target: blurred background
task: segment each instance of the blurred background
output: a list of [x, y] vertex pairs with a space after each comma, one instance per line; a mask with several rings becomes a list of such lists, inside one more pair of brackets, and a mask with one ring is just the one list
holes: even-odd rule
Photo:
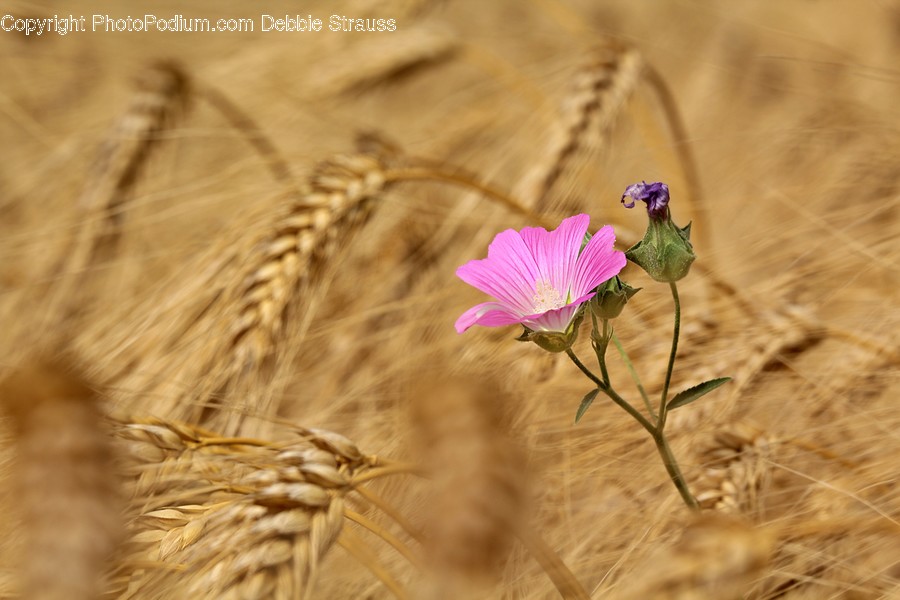
[[[898, 489], [898, 254], [900, 182], [900, 4], [892, 1], [830, 2], [670, 1], [666, 2], [378, 0], [347, 2], [85, 3], [5, 1], [2, 21], [85, 15], [88, 31], [36, 35], [0, 30], [0, 295], [3, 507], [0, 596], [30, 598], [391, 598], [890, 598], [900, 593], [900, 493]], [[496, 232], [589, 212], [592, 230], [613, 223], [622, 249], [641, 238], [646, 217], [619, 204], [625, 186], [640, 180], [668, 182], [675, 222], [693, 222], [697, 264], [682, 288], [684, 326], [673, 390], [723, 375], [736, 381], [671, 416], [672, 445], [704, 510], [698, 518], [681, 507], [646, 434], [614, 406], [597, 401], [577, 426], [572, 417], [588, 386], [567, 360], [514, 341], [515, 328], [452, 330], [456, 317], [482, 297], [455, 277], [456, 266], [483, 255]], [[671, 330], [670, 293], [630, 265], [622, 276], [642, 288], [615, 326], [652, 395], [660, 390]], [[254, 32], [91, 32], [92, 15], [252, 20]], [[322, 19], [318, 32], [261, 32], [263, 16]], [[396, 31], [329, 31], [331, 17], [396, 20]], [[613, 379], [634, 398], [624, 364], [613, 362]], [[305, 459], [279, 454], [300, 440]], [[312, 485], [290, 493], [262, 485]], [[591, 351], [584, 331], [578, 353]]]

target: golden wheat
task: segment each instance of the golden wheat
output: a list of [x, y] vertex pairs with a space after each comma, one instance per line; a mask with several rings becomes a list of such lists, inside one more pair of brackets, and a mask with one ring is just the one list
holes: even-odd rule
[[774, 541], [771, 532], [756, 528], [744, 521], [715, 515], [702, 515], [687, 525], [676, 543], [660, 547], [647, 561], [630, 574], [622, 591], [616, 596], [626, 599], [655, 599], [700, 600], [710, 598], [733, 600], [744, 598], [754, 581], [769, 563]]
[[[175, 323], [164, 321], [168, 313], [155, 316], [155, 327], [171, 338], [161, 346], [154, 336], [147, 340], [156, 345], [156, 352], [187, 342], [194, 347], [192, 359], [186, 362], [181, 354], [162, 353], [155, 371], [130, 370], [114, 383], [127, 389], [140, 389], [160, 397], [153, 410], [158, 414], [198, 422], [205, 421], [224, 434], [237, 434], [248, 414], [271, 414], [272, 395], [260, 397], [258, 383], [272, 378], [280, 354], [290, 350], [282, 345], [287, 336], [299, 340], [310, 319], [319, 282], [328, 277], [325, 262], [366, 219], [374, 199], [383, 191], [383, 165], [372, 155], [339, 155], [319, 166], [299, 196], [290, 195], [256, 236], [245, 257], [229, 257], [233, 262], [228, 270], [213, 269], [205, 272], [213, 288], [205, 290], [206, 304], [193, 300], [195, 309], [176, 304], [182, 311]], [[125, 343], [133, 345], [136, 352], [147, 352], [146, 342], [130, 336]], [[151, 328], [150, 336], [161, 335]]]
[[696, 486], [695, 494], [702, 507], [733, 514], [754, 515], [760, 511], [759, 498], [764, 493], [770, 473], [767, 461], [771, 453], [772, 439], [766, 436], [757, 428], [744, 422], [737, 422], [716, 432], [711, 444], [702, 451], [704, 469], [702, 479]]
[[[86, 263], [98, 260], [101, 252], [109, 253], [119, 237], [128, 195], [142, 173], [151, 154], [164, 138], [164, 134], [187, 109], [191, 93], [190, 78], [182, 67], [173, 62], [158, 62], [147, 67], [136, 80], [136, 92], [127, 111], [116, 124], [112, 133], [99, 152], [95, 166], [78, 201], [86, 219], [96, 230], [86, 230], [84, 234], [90, 242]], [[84, 265], [74, 265], [80, 269]]]
[[550, 194], [578, 151], [604, 137], [620, 115], [624, 105], [640, 80], [643, 64], [639, 53], [634, 48], [626, 48], [611, 44], [595, 48], [589, 52], [586, 64], [579, 69], [572, 83], [572, 88], [561, 111], [560, 124], [553, 130], [558, 136], [550, 143], [545, 162], [535, 166], [521, 193], [525, 203], [539, 212], [548, 209], [552, 205]]
[[270, 443], [254, 439], [225, 438], [203, 429], [171, 421], [149, 419], [118, 424], [117, 433], [128, 449], [131, 473], [135, 477], [132, 504], [137, 513], [131, 524], [129, 550], [118, 569], [121, 598], [158, 598], [207, 594], [223, 598], [281, 598], [308, 597], [313, 588], [320, 561], [335, 542], [344, 522], [344, 496], [354, 487], [353, 476], [375, 463], [341, 435], [322, 430], [298, 428], [292, 432], [293, 439]]

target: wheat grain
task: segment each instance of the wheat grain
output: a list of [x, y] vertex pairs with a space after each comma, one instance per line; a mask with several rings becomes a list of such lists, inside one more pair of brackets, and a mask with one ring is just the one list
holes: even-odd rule
[[638, 600], [670, 599], [683, 600], [701, 600], [709, 598], [736, 600], [743, 598], [756, 578], [768, 565], [774, 546], [772, 532], [755, 528], [742, 521], [717, 515], [703, 515], [687, 526], [678, 541], [672, 546], [658, 548], [636, 571], [629, 574], [625, 590], [618, 593], [617, 597]]
[[755, 515], [761, 511], [760, 496], [764, 491], [771, 476], [768, 462], [774, 440], [755, 427], [745, 422], [736, 422], [729, 426], [718, 429], [713, 436], [713, 442], [702, 451], [703, 473], [701, 480], [696, 486], [695, 495], [703, 508], [711, 508], [724, 513]]
[[241, 438], [226, 439], [205, 429], [171, 421], [147, 419], [119, 424], [117, 433], [127, 446], [135, 479], [133, 505], [139, 513], [132, 523], [129, 553], [119, 568], [117, 580], [121, 598], [163, 598], [178, 595], [190, 597], [241, 598], [306, 598], [313, 588], [320, 561], [338, 538], [344, 519], [343, 497], [352, 489], [352, 475], [371, 464], [349, 439], [321, 429], [296, 429], [294, 440], [275, 443]]
[[556, 184], [568, 168], [577, 152], [596, 138], [602, 139], [615, 122], [640, 79], [643, 67], [642, 59], [636, 50], [612, 45], [598, 47], [590, 51], [585, 66], [578, 70], [561, 112], [559, 127], [554, 130], [555, 138], [548, 145], [547, 160], [535, 166], [527, 177], [520, 194], [526, 205], [540, 212], [550, 207], [551, 195]]
[[[260, 382], [271, 381], [277, 371], [279, 356], [289, 350], [282, 344], [286, 338], [300, 339], [311, 318], [319, 283], [328, 278], [328, 259], [348, 242], [350, 234], [366, 221], [374, 200], [383, 192], [383, 165], [376, 157], [367, 155], [339, 155], [319, 166], [297, 196], [291, 195], [264, 226], [244, 258], [234, 255], [224, 268], [207, 272], [212, 288], [203, 291], [204, 297], [192, 299], [198, 314], [181, 314], [173, 325], [164, 321], [172, 308], [186, 309], [177, 303], [151, 318], [156, 320], [147, 335], [158, 336], [157, 327], [166, 329], [167, 342], [154, 341], [157, 364], [152, 372], [132, 368], [115, 385], [128, 389], [142, 389], [161, 398], [153, 408], [161, 415], [194, 422], [206, 421], [227, 436], [238, 433], [248, 414], [271, 415], [274, 409], [272, 396]], [[184, 344], [192, 359], [186, 362], [182, 353], [172, 355], [165, 349]], [[145, 346], [135, 346], [134, 352], [147, 351]]]

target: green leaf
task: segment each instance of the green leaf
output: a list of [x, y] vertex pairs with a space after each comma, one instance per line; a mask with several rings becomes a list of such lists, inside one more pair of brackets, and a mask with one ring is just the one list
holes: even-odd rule
[[677, 394], [667, 405], [667, 410], [669, 410], [683, 406], [696, 400], [731, 380], [730, 376], [707, 381], [687, 389]]
[[575, 423], [578, 423], [581, 418], [592, 403], [600, 390], [599, 388], [595, 388], [586, 394], [583, 399], [576, 413], [575, 419]]

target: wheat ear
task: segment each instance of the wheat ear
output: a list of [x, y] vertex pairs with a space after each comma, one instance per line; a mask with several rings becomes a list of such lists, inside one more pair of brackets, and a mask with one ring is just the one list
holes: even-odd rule
[[702, 507], [726, 513], [755, 515], [760, 508], [759, 495], [763, 492], [770, 477], [768, 462], [774, 438], [767, 436], [758, 428], [745, 422], [736, 422], [727, 427], [720, 428], [714, 433], [713, 440], [701, 453], [703, 464], [703, 474], [696, 488], [696, 496]]
[[559, 118], [559, 123], [545, 154], [548, 158], [536, 166], [534, 171], [527, 177], [527, 184], [522, 194], [525, 204], [540, 213], [548, 208], [554, 187], [569, 167], [577, 153], [593, 140], [602, 139], [608, 132], [622, 112], [623, 107], [641, 79], [644, 63], [636, 50], [615, 45], [595, 47], [589, 52], [585, 65], [578, 70], [572, 82], [572, 88], [565, 100]]
[[439, 386], [421, 384], [413, 399], [414, 429], [424, 447], [435, 479], [435, 502], [429, 504], [434, 514], [427, 521], [433, 524], [431, 536], [426, 545], [436, 578], [434, 592], [467, 585], [470, 589], [457, 589], [458, 597], [472, 594], [472, 587], [493, 581], [508, 556], [518, 523], [524, 518], [524, 488], [522, 478], [522, 459], [503, 430], [500, 420], [500, 393], [487, 384], [444, 379]]
[[716, 514], [705, 514], [698, 517], [686, 527], [678, 541], [673, 545], [661, 546], [632, 572], [628, 574], [622, 590], [617, 590], [616, 597], [628, 600], [692, 600], [702, 598], [714, 598], [718, 600], [740, 600], [753, 586], [754, 582], [769, 564], [775, 545], [774, 535], [770, 531], [759, 529], [739, 519]]
[[165, 132], [173, 126], [188, 107], [191, 90], [190, 78], [178, 64], [171, 62], [160, 62], [151, 65], [141, 73], [135, 84], [136, 90], [129, 108], [116, 124], [112, 133], [101, 149], [92, 172], [78, 202], [88, 225], [81, 233], [79, 244], [87, 246], [75, 252], [81, 263], [74, 266], [83, 268], [87, 265], [107, 258], [114, 249], [121, 233], [125, 205], [149, 158], [163, 138]]
[[464, 379], [442, 378], [440, 385], [420, 384], [412, 403], [415, 430], [427, 452], [435, 486], [435, 501], [431, 504], [431, 535], [425, 546], [431, 565], [431, 579], [419, 592], [422, 597], [438, 599], [478, 597], [494, 583], [509, 554], [513, 540], [518, 537], [547, 573], [565, 598], [588, 598], [587, 594], [565, 565], [528, 525], [523, 457], [505, 429], [502, 412], [504, 393], [489, 380], [475, 375]]
[[[78, 225], [69, 239], [61, 245], [62, 250], [37, 288], [38, 302], [44, 306], [44, 320], [27, 333], [32, 336], [36, 327], [51, 330], [59, 328], [59, 322], [68, 318], [77, 311], [83, 311], [95, 272], [94, 267], [113, 258], [118, 246], [127, 202], [147, 163], [165, 133], [186, 110], [190, 96], [190, 82], [186, 73], [174, 62], [153, 63], [138, 76], [130, 106], [115, 124], [112, 132], [99, 151], [77, 203]], [[29, 295], [23, 300], [30, 304], [36, 299]]]
[[223, 437], [208, 430], [172, 421], [146, 419], [117, 423], [117, 434], [126, 446], [134, 476], [130, 549], [115, 574], [120, 598], [214, 597], [231, 599], [308, 598], [312, 591], [321, 561], [336, 540], [344, 523], [344, 496], [353, 489], [352, 477], [376, 462], [364, 456], [352, 442], [339, 434], [317, 429], [295, 429], [292, 438], [282, 442]]
[[[332, 256], [367, 219], [376, 199], [384, 192], [383, 165], [374, 155], [339, 155], [321, 164], [300, 188], [299, 194], [290, 193], [255, 234], [248, 236], [255, 240], [244, 255], [232, 251], [228, 263], [203, 275], [209, 286], [196, 298], [189, 299], [195, 306], [188, 309], [176, 302], [155, 316], [156, 323], [147, 335], [160, 336], [153, 328], [170, 327], [163, 334], [167, 341], [149, 349], [162, 354], [155, 359], [154, 373], [137, 370], [123, 373], [116, 386], [150, 391], [161, 399], [154, 407], [158, 414], [197, 423], [205, 422], [224, 435], [238, 434], [248, 414], [272, 415], [271, 395], [265, 393], [283, 353], [297, 351], [283, 345], [286, 338], [300, 340], [311, 319], [317, 293], [328, 276]], [[192, 356], [189, 362], [168, 349], [179, 345]], [[151, 361], [145, 354], [140, 361]]]

